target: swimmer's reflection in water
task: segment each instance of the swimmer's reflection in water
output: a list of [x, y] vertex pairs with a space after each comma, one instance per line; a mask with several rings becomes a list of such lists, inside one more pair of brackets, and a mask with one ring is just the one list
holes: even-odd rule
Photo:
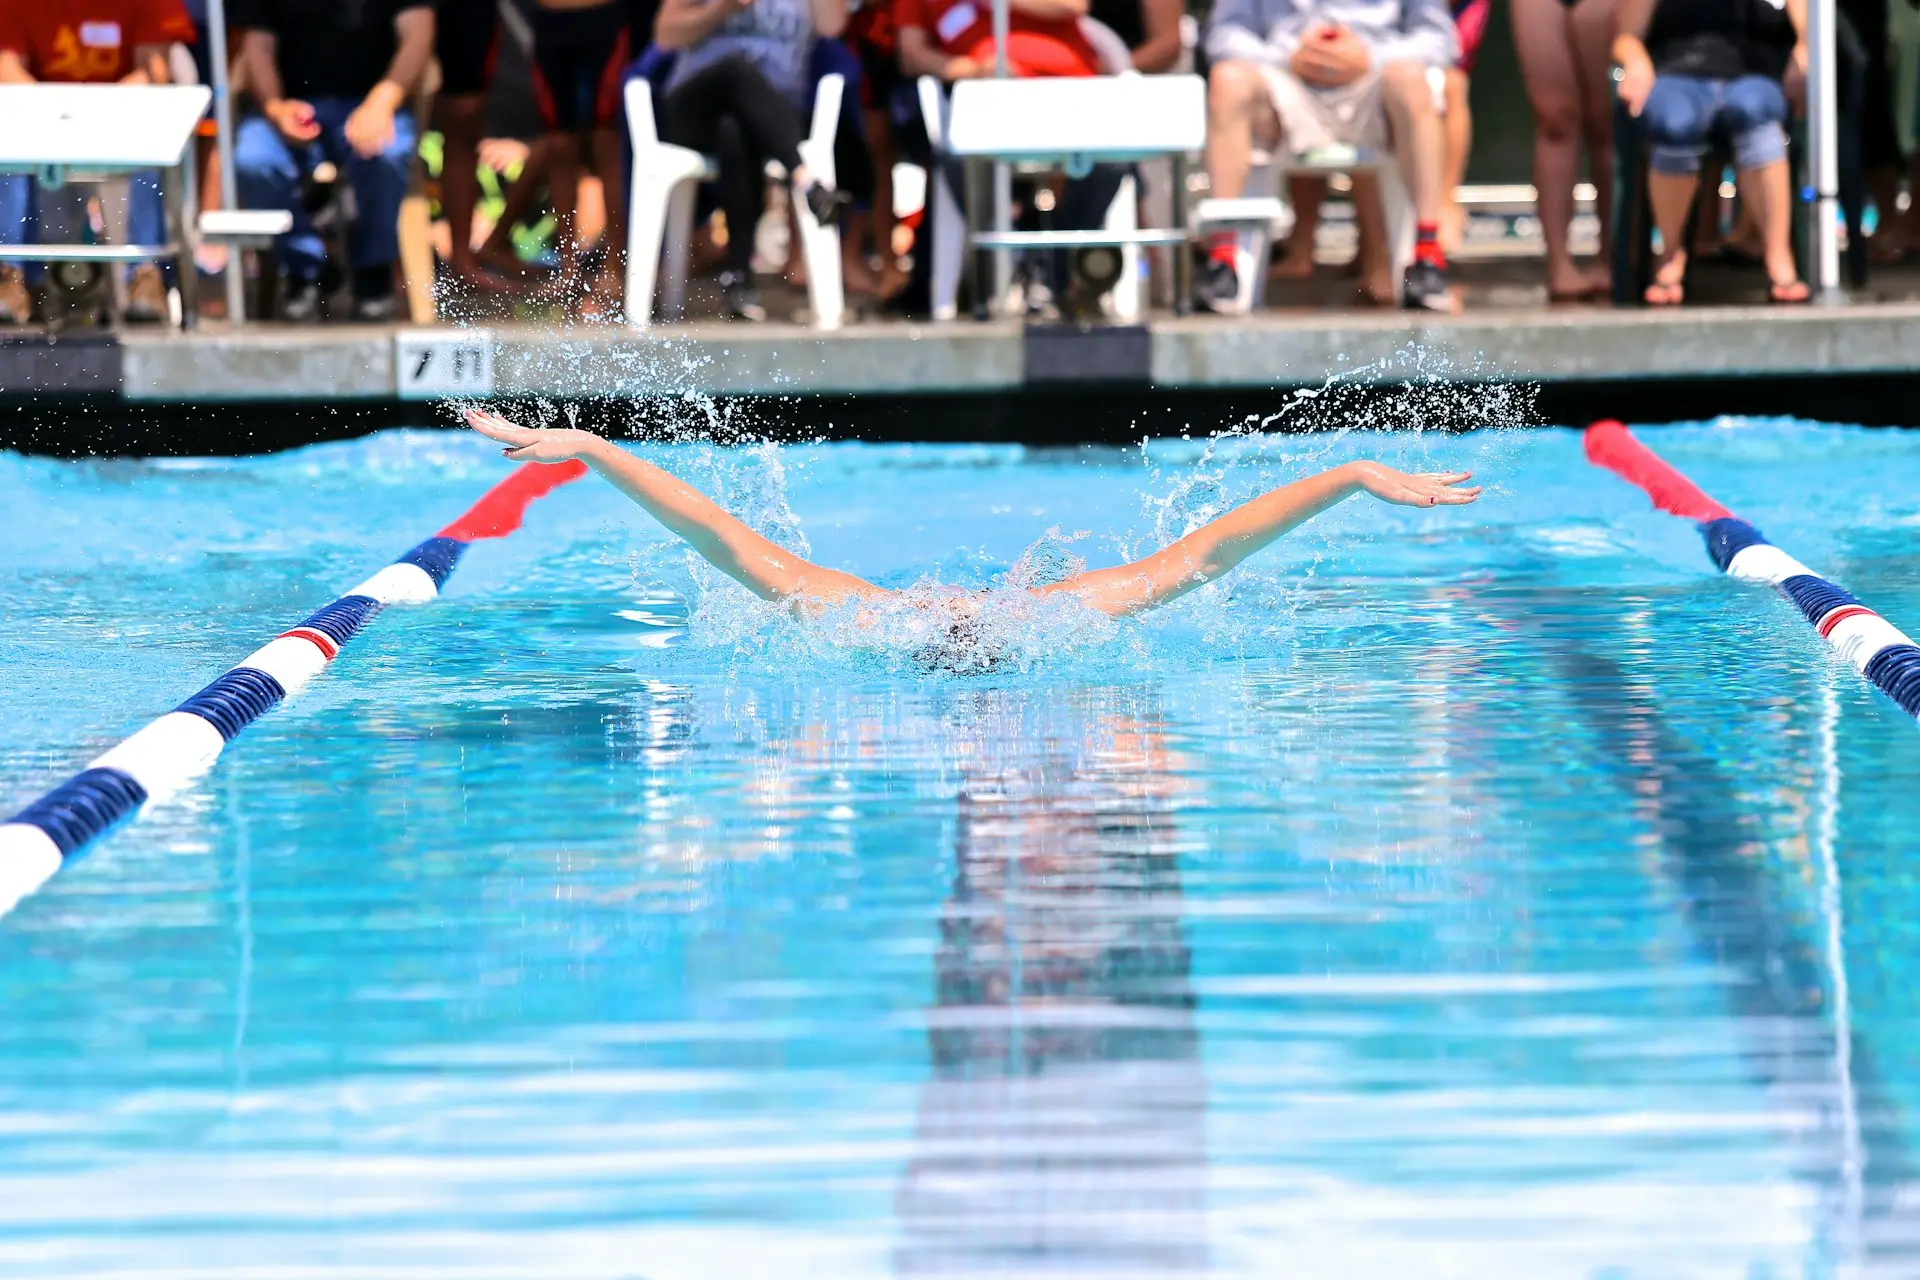
[[[1407, 474], [1374, 462], [1351, 462], [1278, 488], [1240, 506], [1149, 556], [1128, 564], [1084, 572], [1032, 589], [1033, 595], [1070, 597], [1106, 615], [1126, 616], [1154, 608], [1219, 577], [1305, 521], [1359, 492], [1404, 506], [1465, 505], [1478, 499], [1480, 487], [1466, 485], [1470, 472]], [[590, 433], [574, 429], [527, 429], [486, 411], [467, 410], [466, 420], [477, 432], [506, 445], [507, 459], [543, 463], [586, 462], [717, 568], [765, 599], [786, 602], [810, 617], [842, 605], [879, 602], [900, 595], [846, 572], [814, 565], [762, 535], [678, 478]], [[978, 595], [954, 592], [913, 603], [949, 614], [948, 644], [935, 646], [930, 666], [974, 665], [963, 652], [977, 628]], [[961, 664], [942, 660], [941, 648], [961, 654]]]
[[[1153, 723], [1116, 715], [1092, 724], [1075, 751], [1054, 743], [1037, 756], [976, 764], [957, 798], [954, 880], [935, 963], [935, 1003], [928, 1013], [930, 1077], [921, 1095], [915, 1146], [897, 1197], [901, 1231], [894, 1259], [897, 1275], [929, 1275], [1035, 1269], [1052, 1274], [1181, 1274], [1205, 1270], [1205, 1086], [1193, 1017], [1189, 951], [1180, 919], [1179, 763]], [[1030, 734], [994, 734], [1000, 740], [1032, 741]]]

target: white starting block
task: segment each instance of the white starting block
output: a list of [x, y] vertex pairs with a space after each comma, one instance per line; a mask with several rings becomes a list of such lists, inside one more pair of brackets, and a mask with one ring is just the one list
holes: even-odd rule
[[97, 182], [148, 170], [159, 170], [168, 241], [159, 245], [74, 245], [44, 244], [0, 246], [0, 261], [83, 262], [173, 261], [181, 294], [182, 325], [193, 325], [197, 309], [191, 239], [196, 232], [192, 137], [212, 97], [204, 85], [0, 85], [0, 173], [27, 174], [51, 189], [73, 182]]
[[[1139, 228], [1135, 214], [1133, 185], [1123, 184], [1126, 205], [1098, 231], [972, 232], [967, 241], [972, 247], [1002, 250], [1110, 245], [1129, 250], [1129, 269], [1141, 246], [1173, 245], [1175, 307], [1183, 311], [1188, 304], [1185, 169], [1188, 157], [1204, 148], [1206, 128], [1206, 82], [1199, 76], [1121, 74], [1093, 77], [964, 80], [954, 85], [943, 125], [947, 152], [965, 159], [1011, 164], [1059, 165], [1070, 177], [1084, 176], [1097, 163], [1129, 163], [1166, 157], [1172, 168], [1173, 227]], [[1138, 316], [1138, 300], [1121, 305], [1123, 319]], [[1123, 276], [1138, 296], [1137, 270], [1123, 270]], [[930, 105], [922, 88], [923, 112]]]

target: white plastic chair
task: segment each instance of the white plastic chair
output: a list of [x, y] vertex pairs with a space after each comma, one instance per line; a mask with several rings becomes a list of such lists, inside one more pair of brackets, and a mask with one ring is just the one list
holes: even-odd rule
[[[922, 225], [932, 243], [931, 314], [936, 321], [957, 317], [957, 294], [965, 257], [965, 221], [961, 203], [948, 184], [938, 158], [944, 153], [949, 115], [949, 97], [938, 79], [924, 75], [917, 82], [918, 101], [935, 161], [929, 176], [929, 195]], [[1109, 296], [1115, 318], [1129, 322], [1139, 320], [1142, 308], [1139, 245], [1121, 246], [1122, 271]], [[1138, 75], [1131, 67], [1131, 52], [1115, 31], [1095, 19], [1082, 17], [1078, 25], [1108, 75]], [[1131, 173], [1123, 179], [1103, 222], [1103, 230], [1138, 231], [1138, 184]]]
[[[625, 102], [633, 154], [629, 208], [629, 236], [625, 307], [628, 326], [644, 330], [655, 323], [654, 301], [656, 281], [661, 295], [658, 319], [674, 322], [684, 317], [687, 267], [691, 245], [697, 184], [719, 177], [718, 162], [696, 151], [660, 141], [653, 111], [651, 84], [637, 78], [626, 85]], [[796, 188], [793, 192], [814, 328], [840, 328], [845, 310], [838, 227], [817, 223]], [[845, 79], [834, 73], [819, 80], [810, 132], [799, 151], [814, 180], [832, 186], [836, 182], [833, 156]], [[753, 228], [729, 228], [730, 235], [753, 235]]]

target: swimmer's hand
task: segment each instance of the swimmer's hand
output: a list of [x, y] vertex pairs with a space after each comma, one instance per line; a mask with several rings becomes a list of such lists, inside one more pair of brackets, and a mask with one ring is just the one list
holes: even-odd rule
[[508, 460], [552, 464], [566, 462], [582, 457], [601, 441], [599, 437], [584, 431], [563, 428], [543, 429], [522, 427], [495, 413], [470, 407], [463, 415], [467, 424], [480, 434], [508, 446], [502, 453]]
[[1352, 483], [1380, 500], [1397, 505], [1424, 507], [1443, 505], [1462, 505], [1474, 502], [1482, 492], [1481, 486], [1459, 487], [1471, 477], [1472, 472], [1408, 474], [1375, 462], [1349, 463]]

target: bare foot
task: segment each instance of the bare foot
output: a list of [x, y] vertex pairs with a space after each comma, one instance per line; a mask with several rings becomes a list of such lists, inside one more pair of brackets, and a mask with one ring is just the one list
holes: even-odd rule
[[1610, 271], [1603, 265], [1582, 269], [1569, 259], [1565, 264], [1549, 267], [1548, 290], [1550, 300], [1560, 302], [1589, 301], [1604, 298], [1610, 291]]
[[880, 291], [881, 279], [858, 252], [845, 252], [842, 257], [843, 286], [847, 293], [860, 296], [877, 296]]
[[1357, 270], [1359, 279], [1356, 293], [1362, 305], [1392, 308], [1399, 305], [1399, 293], [1392, 271], [1391, 262], [1376, 265], [1363, 263]]
[[1272, 269], [1272, 277], [1285, 280], [1308, 280], [1316, 273], [1312, 238], [1296, 234], [1287, 240], [1281, 259]]
[[1675, 250], [1656, 267], [1654, 278], [1644, 292], [1644, 299], [1650, 306], [1679, 306], [1684, 300], [1684, 282], [1687, 259], [1684, 251]]

